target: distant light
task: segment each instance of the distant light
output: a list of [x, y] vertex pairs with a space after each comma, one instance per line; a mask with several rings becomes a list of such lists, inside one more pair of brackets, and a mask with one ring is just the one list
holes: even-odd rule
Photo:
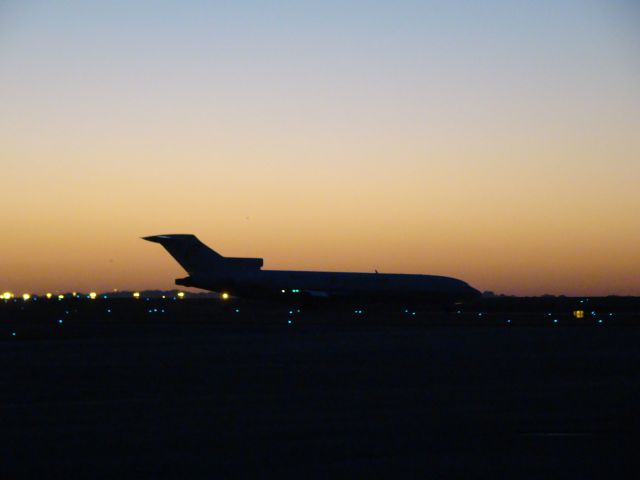
[[52, 297], [52, 295], [49, 291], [47, 294], [46, 292], [46, 297], [47, 299], [51, 299]]
[[584, 310], [576, 310], [572, 312], [572, 313], [575, 318], [580, 318], [578, 319], [584, 318]]
[[557, 319], [553, 319], [553, 323], [556, 324], [558, 323], [558, 320]]
[[166, 296], [164, 295], [162, 295], [162, 299], [166, 299]]
[[140, 293], [138, 292], [134, 292], [133, 295], [133, 297], [137, 299], [140, 298]]
[[236, 313], [239, 313], [240, 311], [239, 307], [238, 309], [237, 307], [235, 310]]
[[24, 293], [22, 296], [22, 297], [24, 301], [28, 301], [31, 297], [32, 296], [28, 293]]
[[103, 295], [103, 299], [108, 299], [108, 296], [107, 295]]
[[10, 292], [4, 292], [2, 296], [3, 299], [6, 300], [10, 300], [13, 296], [14, 295]]
[[287, 324], [288, 323], [290, 325], [293, 323], [292, 320], [288, 320]]
[[75, 297], [77, 296], [77, 292], [74, 291], [72, 294], [74, 298]]
[[281, 292], [284, 293], [287, 291], [284, 289], [282, 289]]
[[592, 316], [596, 316], [596, 311], [594, 310], [590, 312]]
[[289, 313], [289, 315], [292, 315], [293, 314], [293, 310], [290, 310]]
[[62, 294], [59, 294], [57, 298], [59, 299], [57, 300], [62, 300], [66, 297]]
[[89, 298], [93, 300], [96, 299], [97, 295], [97, 293], [95, 292], [90, 292], [89, 294]]
[[511, 319], [508, 319], [507, 322], [509, 325], [511, 323]]
[[602, 324], [603, 322], [603, 320], [602, 319], [598, 319], [598, 324]]
[[614, 315], [613, 313], [610, 313], [608, 314], [610, 317]]
[[479, 315], [477, 316], [481, 316], [484, 314], [481, 312], [477, 314]]
[[178, 292], [177, 295], [178, 298], [183, 299], [185, 295], [185, 293], [183, 292]]
[[16, 336], [16, 332], [12, 332], [12, 336], [15, 337]]
[[107, 313], [111, 313], [111, 309], [107, 309]]
[[223, 292], [221, 296], [221, 297], [223, 300], [227, 300], [231, 297], [230, 296], [227, 292]]

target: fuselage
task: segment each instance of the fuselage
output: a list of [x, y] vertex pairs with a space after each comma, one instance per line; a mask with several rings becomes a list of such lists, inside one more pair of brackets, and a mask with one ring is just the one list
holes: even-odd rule
[[293, 293], [313, 297], [370, 297], [380, 299], [411, 299], [432, 300], [436, 299], [449, 300], [469, 300], [481, 294], [465, 282], [451, 277], [430, 275], [338, 272], [261, 270], [256, 272], [200, 275], [177, 280], [177, 284], [232, 294], [236, 296], [260, 298], [280, 296]]

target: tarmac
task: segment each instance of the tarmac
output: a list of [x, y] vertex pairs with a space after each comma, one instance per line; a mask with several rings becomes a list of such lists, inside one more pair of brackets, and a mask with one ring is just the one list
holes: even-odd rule
[[[344, 477], [399, 478], [637, 478], [635, 458], [640, 439], [640, 329], [634, 325], [518, 325], [502, 323], [447, 325], [446, 321], [387, 323], [370, 314], [370, 323], [321, 322], [324, 313], [317, 311], [307, 323], [303, 314], [278, 313], [254, 311], [247, 322], [232, 322], [234, 310], [217, 310], [206, 317], [188, 309], [163, 317], [155, 311], [143, 318], [129, 313], [105, 319], [73, 318], [73, 305], [65, 304], [48, 317], [45, 310], [20, 324], [5, 315], [0, 353], [0, 384], [1, 478], [339, 478]], [[72, 312], [57, 322], [64, 311]]]

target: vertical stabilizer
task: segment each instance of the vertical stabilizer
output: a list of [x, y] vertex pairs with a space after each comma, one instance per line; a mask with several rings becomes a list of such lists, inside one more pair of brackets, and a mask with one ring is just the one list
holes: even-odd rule
[[224, 262], [224, 257], [219, 254], [201, 242], [195, 235], [189, 234], [169, 234], [144, 237], [142, 239], [161, 244], [191, 276], [199, 272], [206, 272], [221, 266]]

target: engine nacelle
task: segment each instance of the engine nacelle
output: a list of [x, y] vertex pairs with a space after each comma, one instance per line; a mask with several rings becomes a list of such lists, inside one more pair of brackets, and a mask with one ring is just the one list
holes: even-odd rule
[[235, 269], [247, 270], [251, 271], [256, 270], [260, 270], [263, 265], [263, 258], [243, 258], [225, 257], [224, 260], [228, 267]]

